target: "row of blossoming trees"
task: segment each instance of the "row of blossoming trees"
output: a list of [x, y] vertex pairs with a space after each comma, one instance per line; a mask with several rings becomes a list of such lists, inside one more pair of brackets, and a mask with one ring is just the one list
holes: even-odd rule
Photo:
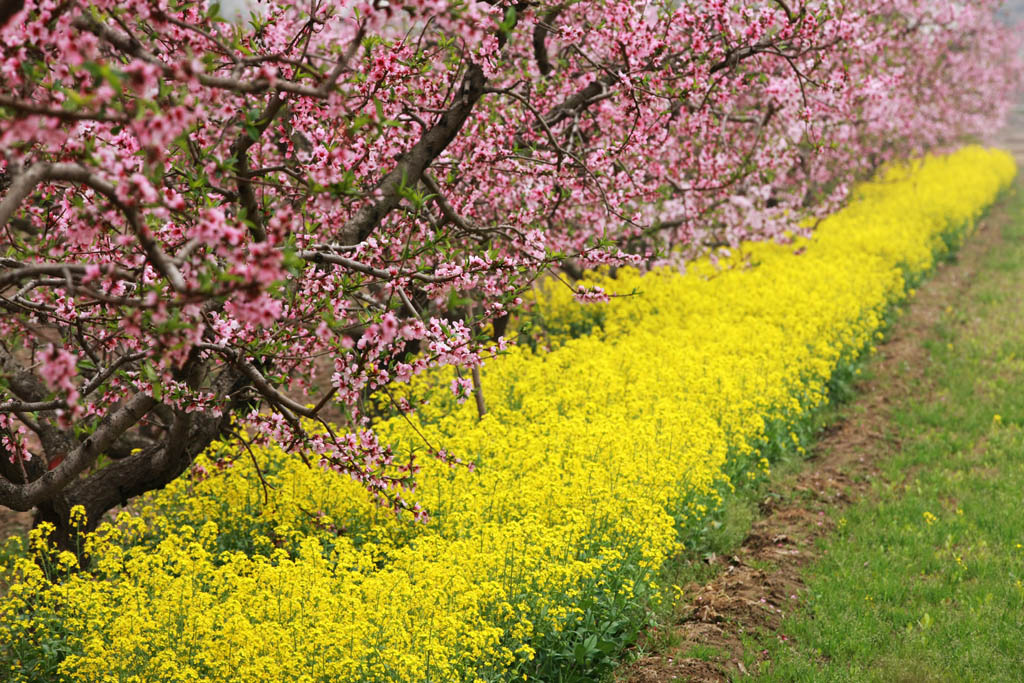
[[[357, 478], [382, 504], [426, 514], [402, 498], [417, 472], [413, 455], [394, 453], [372, 432], [372, 410], [415, 410], [387, 387], [439, 364], [461, 369], [452, 390], [470, 397], [475, 367], [502, 347], [504, 324], [538, 274], [550, 272], [569, 283], [594, 264], [670, 264], [747, 239], [780, 238], [799, 221], [833, 211], [854, 181], [885, 163], [992, 128], [1003, 114], [1020, 69], [1011, 33], [994, 22], [995, 0], [806, 0], [340, 1], [208, 3], [167, 0], [2, 0], [0, 12], [0, 503], [63, 527], [71, 506], [82, 504], [93, 524], [107, 510], [180, 475], [210, 442], [227, 434], [278, 441], [311, 461]], [[601, 299], [602, 291], [580, 287], [579, 299]], [[426, 456], [455, 459], [434, 443]]]

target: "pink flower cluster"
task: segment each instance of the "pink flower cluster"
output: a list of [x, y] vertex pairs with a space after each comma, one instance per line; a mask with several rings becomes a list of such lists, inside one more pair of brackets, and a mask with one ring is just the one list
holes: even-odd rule
[[[430, 0], [313, 3], [266, 2], [246, 20], [235, 2], [231, 23], [206, 18], [208, 3], [169, 3], [164, 0], [27, 1], [0, 29], [0, 252], [0, 336], [40, 360], [36, 371], [63, 411], [72, 407], [94, 423], [140, 391], [177, 411], [235, 412], [277, 439], [315, 452], [326, 466], [354, 475], [378, 497], [400, 508], [415, 468], [375, 440], [371, 404], [403, 413], [416, 406], [389, 398], [388, 385], [444, 364], [471, 370], [507, 343], [494, 330], [521, 302], [520, 294], [547, 270], [567, 278], [586, 267], [674, 263], [751, 239], [780, 239], [802, 219], [823, 215], [845, 200], [848, 186], [889, 161], [940, 149], [997, 127], [1022, 73], [1014, 32], [995, 21], [996, 0], [740, 0], [597, 0], [527, 3]], [[348, 425], [348, 434], [308, 435], [299, 418], [317, 418], [327, 405]], [[8, 451], [21, 428], [12, 408], [0, 427]], [[144, 418], [145, 433], [170, 433], [170, 422]], [[469, 379], [455, 379], [451, 390], [462, 401], [473, 392]], [[606, 301], [601, 290], [579, 288], [579, 301]], [[0, 388], [0, 404], [18, 402]]]

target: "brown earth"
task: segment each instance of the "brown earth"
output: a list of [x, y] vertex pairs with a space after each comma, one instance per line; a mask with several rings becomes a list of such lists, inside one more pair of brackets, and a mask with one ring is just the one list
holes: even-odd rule
[[28, 512], [16, 512], [5, 507], [0, 506], [0, 543], [12, 536], [26, 533], [31, 526], [32, 520], [32, 513]]
[[1002, 227], [1008, 218], [1005, 208], [998, 206], [961, 249], [957, 263], [940, 266], [907, 309], [905, 316], [894, 325], [889, 341], [879, 346], [871, 377], [858, 385], [858, 398], [843, 409], [841, 420], [821, 433], [809, 464], [801, 471], [772, 484], [772, 492], [760, 503], [761, 518], [756, 521], [739, 549], [732, 556], [712, 558], [720, 571], [710, 583], [686, 585], [670, 622], [640, 641], [638, 652], [653, 646], [654, 650], [620, 670], [615, 680], [633, 683], [659, 683], [663, 681], [725, 681], [748, 672], [744, 634], [777, 633], [785, 613], [798, 606], [804, 585], [801, 579], [802, 568], [824, 552], [815, 542], [834, 527], [832, 512], [869, 494], [878, 471], [875, 463], [901, 447], [889, 420], [891, 407], [921, 387], [927, 354], [921, 343], [939, 319], [947, 305], [965, 291], [981, 267], [984, 256], [1002, 243]]

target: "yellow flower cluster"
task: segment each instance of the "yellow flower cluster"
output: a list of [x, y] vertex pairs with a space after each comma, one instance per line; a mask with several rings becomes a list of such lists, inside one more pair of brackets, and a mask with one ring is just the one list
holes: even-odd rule
[[476, 471], [425, 462], [417, 499], [432, 512], [429, 524], [414, 524], [372, 506], [354, 483], [275, 449], [216, 444], [200, 463], [210, 474], [182, 478], [86, 539], [92, 567], [51, 585], [44, 576], [48, 563], [19, 560], [9, 573], [9, 593], [0, 610], [0, 655], [16, 681], [52, 676], [80, 681], [436, 681], [551, 680], [559, 670], [584, 679], [639, 625], [646, 607], [662, 598], [658, 571], [720, 504], [722, 490], [738, 478], [765, 476], [772, 451], [799, 449], [809, 413], [829, 400], [830, 383], [864, 351], [870, 351], [885, 314], [933, 264], [936, 257], [958, 244], [1017, 171], [1006, 153], [973, 147], [894, 170], [859, 188], [851, 205], [822, 222], [811, 239], [748, 245], [717, 264], [695, 264], [685, 275], [669, 270], [591, 276], [609, 291], [631, 294], [582, 312], [554, 288], [538, 297], [559, 343], [542, 355], [520, 347], [486, 365], [483, 383], [489, 413], [480, 420], [472, 403], [455, 405], [438, 378], [424, 378], [413, 391], [432, 400], [410, 419], [395, 418], [376, 427], [383, 440], [405, 450], [423, 447], [423, 438], [477, 465]]

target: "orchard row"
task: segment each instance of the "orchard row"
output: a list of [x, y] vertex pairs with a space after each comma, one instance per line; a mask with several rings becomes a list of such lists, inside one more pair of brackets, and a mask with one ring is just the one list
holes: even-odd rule
[[[593, 266], [677, 267], [716, 248], [806, 231], [846, 200], [851, 184], [890, 163], [997, 127], [1021, 73], [1015, 36], [995, 20], [996, 0], [675, 0], [487, 1], [196, 2], [180, 0], [25, 0], [0, 7], [0, 504], [19, 510], [38, 509], [60, 543], [70, 543], [69, 508], [83, 505], [90, 525], [123, 501], [176, 480], [210, 444], [241, 428], [263, 449], [275, 442], [357, 480], [378, 504], [425, 517], [413, 464], [373, 429], [381, 392], [441, 364], [462, 368], [453, 393], [480, 398], [479, 364], [505, 346], [504, 329], [538, 277], [555, 274], [584, 302], [605, 299], [603, 288], [575, 281]], [[422, 456], [450, 463], [453, 444], [437, 439]], [[558, 402], [557, 394], [522, 396], [524, 405]], [[396, 396], [394, 407], [412, 413], [420, 406]], [[324, 415], [342, 420], [342, 430], [325, 430]]]
[[[72, 510], [70, 549], [49, 545], [45, 524], [32, 532], [32, 553], [9, 567], [10, 590], [0, 610], [0, 661], [13, 680], [422, 681], [593, 680], [672, 590], [663, 584], [662, 567], [685, 544], [698, 543], [703, 529], [721, 512], [723, 491], [764, 476], [778, 456], [802, 453], [819, 410], [873, 350], [888, 317], [939, 258], [956, 248], [1017, 172], [1009, 154], [969, 146], [954, 154], [888, 169], [874, 181], [856, 186], [850, 205], [824, 220], [809, 240], [751, 243], [692, 264], [685, 275], [674, 268], [587, 275], [588, 284], [622, 295], [581, 310], [563, 290], [541, 289], [534, 316], [518, 323], [524, 335], [537, 334], [539, 351], [520, 345], [485, 365], [481, 382], [489, 412], [481, 419], [472, 401], [459, 405], [449, 390], [452, 368], [423, 373], [393, 398], [420, 403], [418, 412], [382, 420], [375, 429], [380, 438], [404, 453], [440, 443], [470, 468], [426, 459], [412, 501], [432, 511], [426, 524], [396, 515], [366, 499], [361, 482], [303, 462], [282, 446], [252, 443], [248, 434], [214, 443], [184, 475], [90, 534], [81, 507]], [[78, 572], [76, 552], [91, 558], [88, 569]]]

